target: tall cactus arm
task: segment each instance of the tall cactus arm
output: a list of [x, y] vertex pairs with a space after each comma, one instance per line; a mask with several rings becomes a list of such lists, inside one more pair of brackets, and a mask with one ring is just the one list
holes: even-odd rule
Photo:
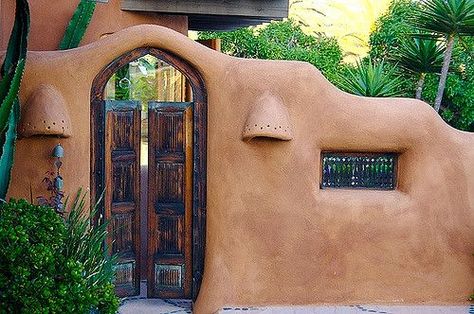
[[0, 199], [5, 199], [10, 181], [17, 132], [16, 127], [19, 119], [20, 109], [18, 95], [25, 65], [25, 61], [27, 53], [27, 43], [30, 21], [29, 8], [27, 0], [16, 0], [16, 9], [14, 26], [12, 31], [3, 63], [0, 70], [1, 77], [0, 86]]
[[27, 41], [30, 21], [29, 20], [29, 9], [27, 0], [17, 0], [16, 5], [15, 20], [5, 56], [5, 58], [0, 71], [2, 78], [0, 82], [0, 133], [5, 130], [7, 122], [14, 100], [18, 94], [20, 83], [24, 69], [24, 62], [27, 52]]
[[96, 6], [96, 2], [89, 0], [81, 0], [78, 5], [65, 32], [65, 34], [60, 44], [59, 49], [62, 50], [78, 47], [83, 37], [92, 18]]
[[8, 127], [4, 135], [3, 142], [2, 153], [0, 156], [0, 174], [2, 174], [0, 181], [0, 198], [5, 199], [7, 193], [11, 178], [11, 173], [13, 165], [13, 160], [15, 148], [15, 144], [17, 136], [17, 126], [20, 116], [20, 106], [17, 98], [14, 102], [8, 121]]
[[[10, 72], [14, 71], [14, 66], [18, 63], [20, 59], [25, 59], [27, 51], [27, 42], [30, 24], [30, 14], [27, 0], [17, 0], [16, 3], [15, 19], [3, 64], [0, 71], [2, 78], [4, 78]], [[2, 99], [2, 95], [0, 93], [0, 99]]]
[[14, 103], [17, 99], [22, 77], [23, 75], [25, 64], [25, 59], [20, 59], [15, 69], [15, 72], [5, 76], [0, 83], [1, 102], [0, 107], [0, 133], [4, 132], [7, 127], [7, 122], [9, 118], [12, 107]]

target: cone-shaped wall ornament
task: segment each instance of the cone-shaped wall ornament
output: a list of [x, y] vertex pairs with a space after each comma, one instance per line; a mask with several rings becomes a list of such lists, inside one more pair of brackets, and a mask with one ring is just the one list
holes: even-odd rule
[[242, 137], [242, 139], [247, 140], [257, 137], [261, 137], [270, 138], [287, 141], [293, 139], [293, 132], [289, 117], [288, 111], [281, 98], [266, 91], [255, 103], [248, 114]]
[[64, 137], [70, 137], [72, 133], [70, 117], [67, 111], [65, 100], [59, 91], [54, 87], [50, 85], [40, 85], [29, 97], [23, 108], [19, 125], [19, 132], [22, 137], [29, 137], [37, 135]]

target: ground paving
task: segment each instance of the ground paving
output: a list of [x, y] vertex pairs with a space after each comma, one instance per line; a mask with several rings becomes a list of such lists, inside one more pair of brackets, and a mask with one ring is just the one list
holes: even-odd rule
[[[274, 307], [225, 307], [215, 313], [218, 314], [474, 314], [474, 304], [470, 305], [445, 306], [393, 305], [394, 306], [382, 305], [361, 305], [333, 306], [329, 305], [325, 306], [296, 306]], [[124, 299], [119, 310], [119, 314], [179, 314], [192, 313], [192, 304], [190, 300], [146, 299], [146, 284], [142, 282], [140, 296]]]
[[[413, 314], [474, 314], [474, 305], [452, 306], [395, 306], [373, 305], [350, 305], [348, 306], [307, 306], [303, 307], [299, 306], [271, 307], [225, 307], [216, 313], [220, 314], [316, 314]], [[171, 300], [147, 299], [135, 298], [137, 299], [125, 300], [118, 313], [123, 314], [179, 314], [192, 313], [191, 302], [187, 300]]]

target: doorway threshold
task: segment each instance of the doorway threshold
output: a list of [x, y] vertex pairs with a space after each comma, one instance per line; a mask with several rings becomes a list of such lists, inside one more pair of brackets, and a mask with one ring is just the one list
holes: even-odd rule
[[151, 299], [147, 298], [147, 283], [145, 279], [140, 282], [140, 295], [138, 296], [123, 298], [118, 313], [121, 314], [146, 314], [150, 313], [157, 314], [179, 314], [192, 313], [192, 301], [184, 299]]

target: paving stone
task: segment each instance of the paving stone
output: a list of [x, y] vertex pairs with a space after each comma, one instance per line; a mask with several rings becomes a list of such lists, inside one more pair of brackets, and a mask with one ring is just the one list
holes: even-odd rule
[[245, 313], [260, 314], [363, 314], [435, 314], [474, 314], [474, 305], [454, 306], [395, 306], [373, 305], [352, 305], [350, 306], [310, 306], [306, 307], [302, 306], [282, 307], [251, 308], [251, 310], [242, 310], [242, 308], [238, 308], [226, 307], [219, 311], [218, 314], [241, 314]]

